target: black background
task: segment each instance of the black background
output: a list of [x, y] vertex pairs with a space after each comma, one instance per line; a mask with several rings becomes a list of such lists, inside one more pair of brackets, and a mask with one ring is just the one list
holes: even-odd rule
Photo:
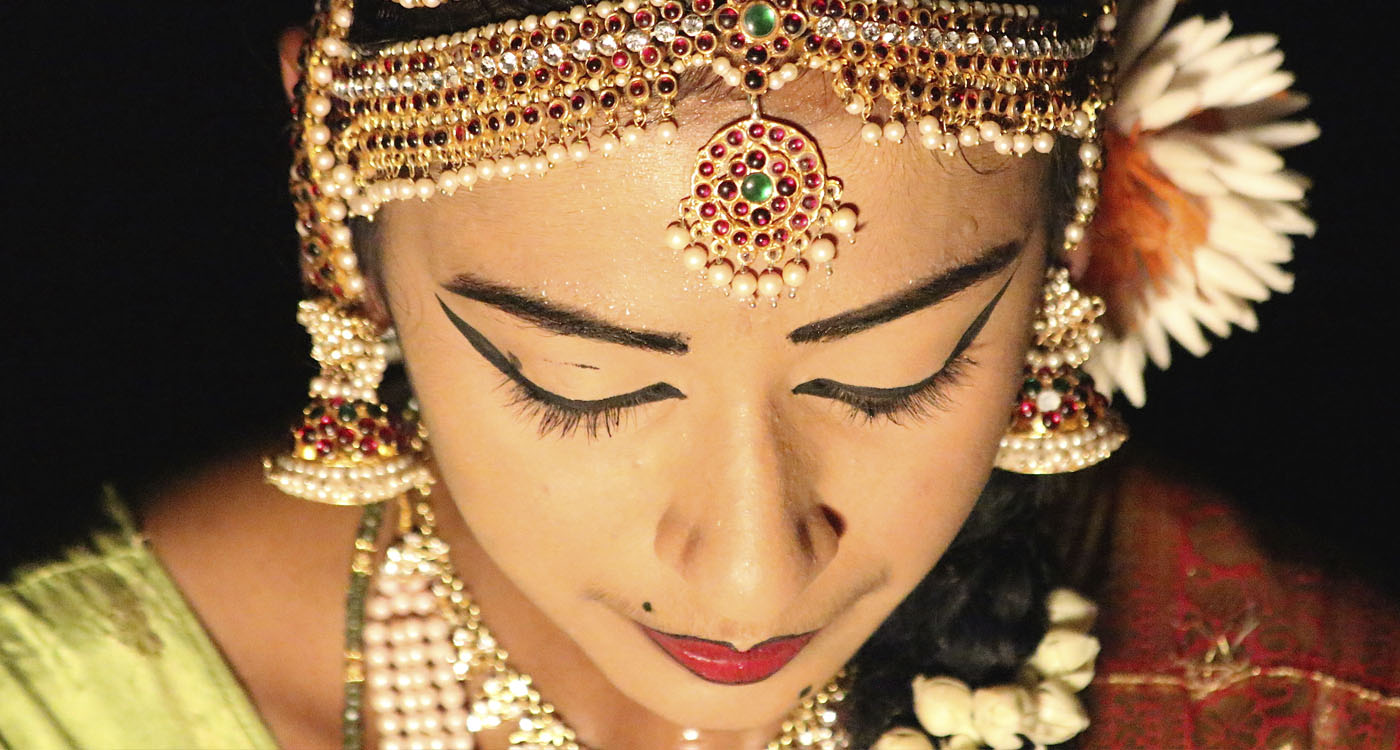
[[[286, 109], [274, 56], [277, 31], [308, 16], [306, 2], [72, 2], [4, 3], [0, 18], [8, 41], [3, 80], [3, 179], [4, 369], [15, 376], [5, 390], [3, 468], [0, 474], [0, 558], [23, 555], [64, 536], [105, 479], [131, 486], [180, 471], [246, 443], [275, 439], [300, 407], [310, 369], [304, 335], [293, 319], [298, 290], [291, 213], [286, 198]], [[1397, 283], [1392, 116], [1386, 114], [1395, 89], [1389, 52], [1349, 21], [1357, 15], [1273, 3], [1239, 2], [1231, 11], [1239, 31], [1276, 31], [1323, 130], [1322, 140], [1289, 153], [1292, 165], [1316, 178], [1310, 206], [1322, 230], [1297, 244], [1297, 291], [1260, 308], [1261, 334], [1237, 333], [1200, 361], [1178, 349], [1170, 373], [1149, 374], [1147, 408], [1129, 412], [1137, 451], [1188, 471], [1238, 497], [1293, 552], [1331, 551], [1383, 583], [1397, 570], [1389, 516], [1397, 429], [1395, 344]], [[1215, 15], [1220, 3], [1188, 3], [1187, 10]]]

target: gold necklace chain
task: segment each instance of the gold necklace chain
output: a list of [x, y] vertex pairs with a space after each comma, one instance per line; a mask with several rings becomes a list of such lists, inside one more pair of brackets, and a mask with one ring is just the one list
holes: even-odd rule
[[[475, 734], [508, 726], [511, 748], [589, 750], [536, 689], [530, 677], [514, 669], [451, 565], [447, 544], [436, 535], [433, 512], [425, 496], [412, 503], [405, 496], [400, 502], [397, 540], [387, 549], [372, 593], [368, 584], [372, 571], [373, 540], [383, 508], [367, 513], [357, 543], [350, 598], [347, 622], [347, 682], [343, 748], [358, 750], [364, 745], [362, 721], [368, 705], [380, 715], [381, 750], [409, 750], [414, 747], [473, 748]], [[835, 707], [845, 698], [844, 674], [839, 674], [823, 688], [805, 697], [784, 720], [780, 734], [766, 745], [766, 750], [842, 750], [850, 746]]]

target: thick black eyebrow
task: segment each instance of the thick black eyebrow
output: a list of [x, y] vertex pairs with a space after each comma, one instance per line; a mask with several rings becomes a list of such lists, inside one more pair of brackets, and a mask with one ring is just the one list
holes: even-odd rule
[[680, 355], [688, 352], [688, 336], [678, 333], [656, 332], [627, 328], [604, 320], [584, 310], [540, 301], [469, 273], [461, 273], [442, 287], [456, 295], [492, 306], [536, 326], [559, 334], [587, 338], [655, 352]]
[[1023, 241], [1019, 239], [991, 248], [969, 262], [937, 273], [914, 286], [858, 308], [807, 324], [793, 330], [786, 337], [795, 344], [832, 341], [855, 334], [933, 306], [972, 286], [993, 276], [1010, 265], [1021, 253]]

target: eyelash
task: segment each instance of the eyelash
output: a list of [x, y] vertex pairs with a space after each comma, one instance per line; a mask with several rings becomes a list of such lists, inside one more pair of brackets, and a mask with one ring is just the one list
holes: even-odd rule
[[[512, 391], [511, 406], [517, 408], [524, 417], [537, 421], [541, 437], [553, 434], [566, 438], [582, 429], [591, 441], [602, 434], [609, 437], [635, 409], [662, 398], [650, 392], [651, 388], [578, 406], [559, 402], [557, 396], [529, 384], [506, 378], [504, 382]], [[959, 354], [914, 390], [895, 396], [873, 396], [851, 391], [829, 381], [825, 393], [808, 392], [838, 401], [847, 407], [851, 419], [864, 418], [867, 424], [883, 419], [901, 425], [904, 418], [919, 420], [929, 417], [933, 411], [947, 410], [949, 403], [948, 390], [959, 382], [969, 367], [977, 363], [965, 354]]]
[[945, 411], [952, 405], [948, 391], [959, 383], [968, 369], [977, 363], [965, 354], [959, 354], [947, 362], [945, 366], [912, 391], [896, 396], [872, 396], [838, 389], [830, 396], [848, 406], [849, 416], [852, 420], [863, 419], [868, 424], [882, 419], [894, 424], [902, 424], [904, 419], [921, 420], [929, 417], [935, 411]]

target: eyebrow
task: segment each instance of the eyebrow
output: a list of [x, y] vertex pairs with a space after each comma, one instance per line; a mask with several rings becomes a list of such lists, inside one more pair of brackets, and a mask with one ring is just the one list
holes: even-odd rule
[[933, 306], [980, 282], [992, 277], [1010, 265], [1021, 253], [1023, 241], [1018, 239], [989, 249], [967, 263], [941, 271], [919, 282], [914, 286], [858, 308], [801, 326], [788, 334], [788, 339], [795, 344], [831, 341], [847, 337]]
[[689, 352], [688, 337], [682, 333], [646, 331], [624, 327], [604, 320], [584, 310], [541, 301], [516, 292], [504, 286], [469, 273], [455, 275], [443, 288], [456, 295], [492, 306], [538, 327], [558, 334], [592, 339], [662, 353], [681, 355]]

